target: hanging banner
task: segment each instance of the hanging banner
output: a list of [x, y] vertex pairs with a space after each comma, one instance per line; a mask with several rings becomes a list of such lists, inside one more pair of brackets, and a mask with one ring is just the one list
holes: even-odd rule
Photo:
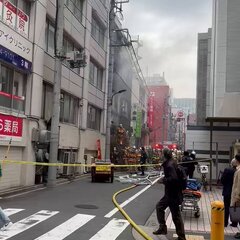
[[15, 6], [11, 3], [9, 1], [5, 1], [4, 3], [3, 16], [3, 21], [8, 25], [13, 28], [17, 27], [16, 26], [17, 10], [16, 6]]
[[28, 37], [29, 21], [29, 17], [20, 9], [18, 9], [17, 20], [17, 31], [21, 34], [26, 37]]
[[0, 115], [0, 140], [9, 140], [11, 139], [15, 141], [21, 141], [22, 139], [23, 121], [23, 119], [18, 117], [1, 114]]
[[2, 19], [3, 5], [3, 0], [0, 0], [0, 21]]
[[152, 128], [153, 126], [154, 109], [154, 96], [155, 95], [151, 94], [148, 100], [148, 119], [147, 123], [149, 128]]
[[141, 138], [142, 123], [142, 111], [137, 111], [136, 127], [135, 133], [135, 137], [137, 138]]

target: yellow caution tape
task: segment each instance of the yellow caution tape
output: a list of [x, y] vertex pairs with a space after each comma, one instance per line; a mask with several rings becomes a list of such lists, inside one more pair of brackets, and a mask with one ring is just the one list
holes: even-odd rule
[[[106, 167], [106, 165], [107, 164], [91, 164], [73, 163], [70, 164], [66, 163], [54, 163], [36, 162], [25, 161], [11, 160], [0, 160], [1, 163], [4, 164], [12, 164], [27, 165], [44, 166], [54, 166], [58, 167], [63, 166], [80, 167], [91, 167], [102, 166]], [[160, 164], [146, 164], [142, 165], [138, 164], [126, 165], [119, 165], [109, 164], [108, 166], [116, 168], [123, 167], [127, 168], [130, 167], [142, 167], [140, 166], [149, 167], [153, 167], [160, 166]]]

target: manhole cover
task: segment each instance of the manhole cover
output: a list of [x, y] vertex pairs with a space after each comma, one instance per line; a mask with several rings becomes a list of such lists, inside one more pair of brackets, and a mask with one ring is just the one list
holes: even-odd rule
[[97, 209], [99, 208], [95, 205], [85, 204], [78, 204], [80, 205], [75, 205], [76, 208], [87, 209]]

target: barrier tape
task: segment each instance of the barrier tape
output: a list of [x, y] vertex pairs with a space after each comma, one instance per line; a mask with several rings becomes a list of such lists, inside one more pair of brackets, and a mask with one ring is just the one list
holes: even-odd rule
[[[112, 164], [105, 165], [97, 164], [91, 164], [73, 163], [54, 163], [36, 162], [25, 161], [11, 160], [0, 160], [0, 163], [3, 164], [13, 164], [26, 165], [45, 166], [54, 166], [58, 167], [62, 166], [79, 167], [86, 167], [105, 166], [109, 166], [117, 168], [123, 167], [121, 168], [136, 167], [142, 167], [140, 166], [149, 167], [160, 167], [161, 165], [160, 163], [156, 164], [142, 164], [144, 165], [138, 164], [127, 164], [123, 165], [117, 164], [116, 165]], [[212, 159], [200, 159], [197, 161], [191, 161], [194, 162], [199, 162], [208, 161]], [[177, 164], [190, 163], [188, 162], [181, 162]]]
[[124, 167], [128, 168], [129, 167], [142, 167], [140, 166], [149, 167], [160, 166], [160, 164], [149, 164], [139, 165], [141, 164], [124, 165], [104, 164], [106, 165], [96, 164], [91, 164], [73, 163], [54, 163], [36, 162], [23, 161], [11, 160], [0, 160], [1, 164], [12, 164], [27, 165], [44, 166], [54, 166], [58, 167], [63, 166], [82, 167], [94, 167], [98, 166], [107, 167]]
[[211, 207], [213, 208], [210, 209], [217, 211], [224, 211], [224, 208]]

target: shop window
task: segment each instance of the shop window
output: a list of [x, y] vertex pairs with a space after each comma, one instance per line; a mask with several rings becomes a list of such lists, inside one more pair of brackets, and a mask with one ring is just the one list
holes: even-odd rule
[[[60, 110], [60, 122], [66, 123], [77, 124], [78, 108], [78, 98], [74, 97], [71, 95], [64, 92], [61, 93]], [[43, 103], [42, 112], [42, 116], [45, 120], [49, 121], [51, 119], [52, 115], [52, 110], [53, 92], [53, 88], [51, 85], [44, 83], [43, 88], [43, 94], [42, 105]]]
[[13, 109], [19, 112], [24, 112], [25, 108], [26, 85], [26, 75], [16, 71], [12, 68], [10, 68], [4, 65], [0, 65], [0, 106], [3, 107]]
[[103, 68], [102, 68], [91, 60], [90, 60], [89, 77], [89, 82], [93, 85], [97, 87], [98, 89], [102, 90], [103, 76]]
[[88, 105], [88, 115], [87, 126], [88, 128], [100, 131], [101, 115], [101, 109], [95, 107], [91, 105]]
[[92, 18], [92, 23], [91, 34], [93, 38], [97, 41], [102, 48], [104, 47], [105, 30], [105, 26], [104, 28], [101, 23], [96, 19], [95, 19], [93, 15]]
[[65, 3], [66, 5], [72, 13], [76, 18], [78, 20], [81, 22], [82, 22], [83, 8], [83, 6], [84, 0], [65, 0]]
[[54, 24], [47, 19], [45, 31], [45, 49], [49, 54], [54, 55], [54, 34], [55, 30], [53, 29], [55, 29]]

